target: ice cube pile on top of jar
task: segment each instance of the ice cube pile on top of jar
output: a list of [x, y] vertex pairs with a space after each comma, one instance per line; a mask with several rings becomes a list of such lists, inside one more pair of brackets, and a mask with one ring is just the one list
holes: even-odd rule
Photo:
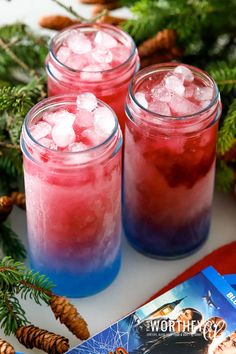
[[97, 31], [82, 31], [78, 27], [70, 30], [67, 36], [66, 36], [57, 52], [57, 59], [63, 64], [75, 70], [79, 70], [83, 71], [81, 78], [87, 80], [86, 72], [97, 72], [111, 69], [118, 66], [123, 63], [129, 58], [130, 52], [130, 48], [120, 41], [102, 29], [98, 29]]
[[30, 132], [34, 139], [46, 148], [69, 152], [75, 152], [84, 151], [103, 143], [110, 136], [116, 125], [116, 122], [112, 110], [105, 106], [101, 106], [93, 93], [84, 93], [77, 96], [76, 104], [77, 108], [72, 111], [69, 109], [58, 109], [52, 112], [45, 112], [39, 121], [30, 128]]
[[161, 115], [167, 116], [178, 117], [186, 115], [191, 115], [200, 111], [208, 107], [210, 104], [214, 94], [214, 88], [209, 86], [204, 86], [202, 82], [198, 81], [194, 76], [193, 72], [185, 65], [179, 65], [174, 68], [174, 70], [169, 72], [160, 78], [154, 78], [149, 80], [148, 87], [146, 83], [135, 93], [135, 97], [138, 102], [143, 108]]

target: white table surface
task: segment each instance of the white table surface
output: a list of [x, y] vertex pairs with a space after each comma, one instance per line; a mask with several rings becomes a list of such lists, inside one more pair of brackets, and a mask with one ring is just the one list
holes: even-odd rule
[[[72, 299], [73, 303], [88, 322], [91, 335], [96, 333], [137, 307], [154, 293], [161, 288], [187, 268], [213, 250], [220, 246], [236, 239], [236, 198], [230, 195], [226, 195], [218, 193], [214, 197], [212, 224], [208, 241], [205, 244], [197, 253], [184, 259], [172, 261], [161, 261], [148, 258], [138, 253], [130, 247], [124, 239], [123, 242], [123, 260], [121, 269], [118, 276], [111, 286], [95, 296], [79, 299]], [[53, 13], [61, 14], [66, 13], [50, 0], [12, 0], [10, 3], [4, 0], [0, 0], [0, 24], [13, 22], [19, 20], [26, 22], [38, 30], [37, 22], [38, 18], [42, 15]], [[65, 336], [69, 338], [71, 346], [74, 346], [79, 342], [65, 327], [55, 320], [50, 308], [46, 306], [39, 306], [30, 301], [22, 303], [25, 309], [29, 320], [36, 325]], [[11, 219], [14, 230], [18, 233], [24, 242], [26, 242], [27, 234], [25, 216], [25, 212], [16, 208], [12, 214]], [[68, 4], [73, 5], [84, 17], [90, 17], [90, 11], [89, 7], [81, 5], [75, 0], [63, 0]], [[22, 346], [18, 342], [13, 336], [7, 339], [14, 345], [15, 350], [27, 353], [33, 353], [38, 354], [43, 352], [36, 350], [27, 350]], [[127, 14], [126, 10], [119, 10], [119, 14]], [[0, 329], [0, 338], [5, 336]]]

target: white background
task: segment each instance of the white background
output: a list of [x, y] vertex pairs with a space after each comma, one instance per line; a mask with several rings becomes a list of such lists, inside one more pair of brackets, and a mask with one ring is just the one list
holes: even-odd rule
[[[94, 296], [86, 298], [73, 300], [72, 301], [88, 322], [91, 334], [94, 334], [137, 307], [159, 289], [160, 289], [188, 267], [219, 246], [236, 239], [236, 198], [230, 195], [218, 194], [214, 198], [212, 226], [209, 239], [201, 249], [193, 255], [184, 259], [175, 261], [160, 261], [148, 258], [138, 253], [131, 248], [124, 239], [123, 244], [123, 260], [121, 270], [117, 278], [112, 285], [102, 292]], [[66, 13], [50, 0], [12, 0], [10, 3], [4, 0], [0, 0], [0, 24], [9, 23], [18, 20], [23, 21], [31, 25], [35, 30], [39, 30], [37, 23], [40, 16], [51, 14], [61, 14]], [[68, 332], [66, 328], [55, 320], [50, 309], [45, 306], [40, 307], [32, 302], [28, 301], [23, 304], [29, 320], [40, 327], [64, 335], [69, 338], [71, 346], [75, 346], [79, 341], [72, 335]], [[25, 242], [27, 233], [25, 219], [25, 213], [20, 210], [14, 210], [11, 219], [14, 228]], [[90, 17], [90, 7], [81, 5], [75, 0], [68, 0], [64, 2], [73, 5], [78, 12], [85, 17]], [[13, 336], [8, 340], [14, 345], [16, 350], [26, 353], [42, 353], [41, 351], [35, 350], [27, 350], [17, 342]], [[128, 13], [124, 10], [119, 10], [119, 15]], [[0, 329], [0, 338], [4, 336]], [[223, 263], [223, 259], [218, 261]]]

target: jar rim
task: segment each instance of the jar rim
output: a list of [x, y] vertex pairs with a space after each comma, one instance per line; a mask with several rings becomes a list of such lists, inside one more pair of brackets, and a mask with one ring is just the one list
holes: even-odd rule
[[[169, 63], [164, 63], [152, 65], [145, 68], [136, 73], [133, 77], [130, 83], [128, 91], [128, 96], [130, 97], [131, 101], [135, 103], [141, 109], [162, 121], [162, 120], [167, 121], [167, 120], [172, 121], [172, 120], [176, 121], [178, 120], [180, 121], [188, 119], [195, 118], [200, 114], [203, 114], [208, 111], [216, 104], [220, 97], [220, 93], [217, 85], [213, 78], [208, 74], [204, 71], [196, 67], [184, 63], [168, 62]], [[210, 81], [214, 90], [214, 96], [211, 100], [210, 104], [204, 108], [194, 113], [185, 115], [178, 116], [172, 115], [170, 116], [157, 113], [146, 108], [136, 99], [135, 94], [133, 89], [136, 81], [138, 77], [142, 78], [149, 75], [151, 73], [157, 73], [158, 71], [163, 72], [163, 69], [168, 70], [176, 67], [180, 65], [183, 65], [190, 69], [194, 73], [198, 73], [203, 76], [209, 81]], [[126, 108], [127, 110], [127, 103]]]
[[112, 131], [108, 137], [103, 141], [97, 145], [81, 151], [72, 151], [74, 152], [66, 151], [62, 151], [49, 148], [40, 143], [33, 136], [30, 131], [28, 122], [29, 123], [31, 119], [41, 112], [44, 111], [52, 105], [55, 107], [58, 106], [58, 107], [62, 104], [70, 103], [74, 103], [76, 106], [76, 102], [77, 94], [63, 94], [46, 98], [39, 102], [31, 108], [24, 119], [23, 128], [30, 139], [35, 145], [61, 156], [67, 156], [84, 155], [102, 148], [109, 144], [113, 139], [119, 129], [118, 119], [113, 109], [108, 105], [104, 102], [97, 98], [98, 103], [99, 103], [103, 106], [107, 107], [112, 113], [115, 121], [115, 125]]
[[[114, 26], [108, 24], [96, 23], [83, 23], [81, 24], [77, 24], [66, 28], [57, 33], [50, 41], [49, 46], [49, 52], [52, 57], [52, 58], [60, 67], [64, 68], [70, 72], [73, 73], [87, 73], [91, 74], [102, 73], [110, 73], [120, 69], [128, 63], [134, 56], [136, 52], [136, 46], [134, 41], [132, 37], [127, 33], [119, 29]], [[115, 67], [110, 69], [101, 70], [97, 71], [81, 70], [74, 69], [60, 62], [56, 55], [54, 45], [56, 40], [58, 39], [66, 33], [74, 29], [83, 28], [97, 28], [95, 27], [102, 29], [106, 29], [114, 31], [120, 34], [131, 43], [130, 54], [128, 58], [123, 62]]]

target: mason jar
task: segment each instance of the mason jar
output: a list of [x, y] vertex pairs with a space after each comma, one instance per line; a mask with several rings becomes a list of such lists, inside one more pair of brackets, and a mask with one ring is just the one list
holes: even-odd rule
[[29, 248], [31, 267], [35, 270], [47, 275], [56, 285], [55, 292], [71, 297], [80, 297], [94, 294], [108, 286], [113, 280], [119, 271], [121, 259], [120, 239], [121, 209], [121, 154], [122, 136], [116, 116], [112, 110], [104, 103], [98, 100], [98, 107], [106, 107], [111, 112], [110, 123], [114, 126], [110, 134], [106, 139], [95, 146], [81, 151], [65, 151], [61, 148], [56, 148], [51, 144], [46, 146], [45, 140], [37, 140], [33, 134], [34, 128], [43, 117], [54, 117], [59, 110], [65, 114], [65, 109], [68, 117], [76, 111], [76, 95], [63, 95], [45, 99], [33, 107], [26, 116], [23, 126], [21, 141], [21, 147], [23, 154], [26, 199]]
[[[93, 92], [97, 97], [111, 106], [117, 115], [122, 129], [123, 129], [125, 116], [124, 107], [129, 83], [133, 75], [139, 68], [139, 59], [136, 47], [132, 38], [126, 33], [120, 29], [111, 25], [94, 23], [96, 24], [82, 24], [73, 26], [61, 31], [52, 39], [48, 56], [46, 62], [46, 67], [48, 78], [48, 96], [62, 94], [88, 92]], [[104, 48], [104, 54], [101, 50], [98, 54], [98, 58], [99, 62], [94, 61], [94, 48], [92, 52], [93, 57], [91, 57], [91, 50], [76, 57], [73, 52], [64, 50], [61, 55], [60, 51], [71, 32], [73, 34], [79, 33], [93, 38], [98, 34], [103, 33], [116, 40], [118, 48]], [[112, 55], [113, 61], [107, 64], [105, 57], [106, 49]], [[98, 49], [104, 47], [106, 40], [106, 36], [105, 39], [100, 39], [101, 43], [98, 44]], [[70, 44], [73, 49], [73, 37]], [[85, 43], [80, 45], [85, 48]], [[76, 49], [80, 53], [80, 48]], [[77, 41], [75, 36], [74, 42]], [[123, 48], [124, 56], [121, 49]], [[87, 64], [83, 63], [87, 60]], [[64, 58], [68, 55], [67, 59]]]
[[221, 105], [220, 96], [216, 83], [207, 73], [195, 67], [173, 63], [167, 63], [149, 67], [137, 73], [131, 82], [127, 99], [126, 110], [124, 174], [123, 209], [123, 223], [126, 236], [131, 245], [139, 251], [152, 257], [161, 258], [178, 258], [190, 254], [198, 249], [205, 241], [209, 232], [215, 171], [216, 145], [218, 122], [221, 112]]

